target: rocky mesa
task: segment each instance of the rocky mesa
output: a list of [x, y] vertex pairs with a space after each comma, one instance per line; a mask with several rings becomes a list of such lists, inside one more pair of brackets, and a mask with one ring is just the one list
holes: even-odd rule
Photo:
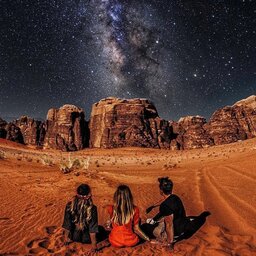
[[216, 110], [207, 122], [205, 118], [200, 116], [190, 116], [182, 117], [179, 121], [165, 120], [159, 117], [157, 110], [153, 103], [146, 99], [123, 99], [111, 97], [101, 100], [93, 105], [89, 122], [85, 120], [85, 114], [83, 110], [73, 105], [65, 105], [57, 109], [52, 108], [48, 112], [46, 121], [42, 122], [25, 116], [8, 124], [0, 118], [0, 137], [24, 144], [68, 151], [74, 151], [86, 148], [146, 147], [176, 150], [200, 148], [229, 143], [256, 137], [256, 96], [254, 95], [237, 102], [232, 106], [227, 106]]
[[160, 118], [154, 105], [146, 99], [132, 99], [106, 98], [93, 105], [92, 110], [89, 127], [90, 131], [90, 147], [94, 148], [133, 147], [131, 146], [143, 147], [162, 148], [169, 147], [169, 137], [171, 134], [170, 128], [168, 122]]

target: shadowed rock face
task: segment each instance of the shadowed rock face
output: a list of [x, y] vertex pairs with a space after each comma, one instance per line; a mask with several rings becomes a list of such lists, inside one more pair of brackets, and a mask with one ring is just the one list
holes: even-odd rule
[[46, 133], [44, 141], [44, 147], [49, 148], [59, 149], [65, 151], [72, 151], [79, 150], [85, 147], [86, 143], [86, 127], [86, 123], [84, 117], [84, 111], [81, 109], [73, 105], [65, 105], [58, 109], [51, 109], [48, 111], [46, 125]]
[[30, 145], [42, 146], [43, 144], [45, 133], [45, 125], [43, 122], [35, 120], [26, 116], [23, 116], [19, 119], [12, 122], [15, 126], [19, 127], [23, 137], [24, 143]]
[[5, 140], [7, 133], [6, 129], [7, 123], [7, 122], [1, 118], [0, 119], [0, 138], [4, 138]]
[[256, 109], [251, 108], [244, 105], [235, 105], [231, 107], [229, 106], [218, 110], [213, 114], [205, 128], [213, 140], [215, 145], [225, 144], [235, 142], [239, 140], [243, 140], [254, 137], [256, 136]]
[[240, 107], [238, 108], [237, 109], [237, 113], [236, 115], [239, 123], [242, 128], [245, 132], [247, 136], [247, 138], [251, 138], [256, 136], [256, 96], [254, 95], [253, 95], [249, 97], [236, 103], [235, 103], [233, 107]]
[[178, 122], [172, 122], [171, 124], [173, 128], [174, 133], [177, 134], [177, 138], [172, 143], [172, 149], [187, 149], [198, 148], [207, 147], [213, 145], [213, 142], [206, 130], [204, 128], [205, 123], [206, 125], [206, 120], [204, 117], [198, 116], [189, 116], [181, 118]]
[[23, 136], [21, 132], [20, 128], [13, 123], [9, 123], [6, 128], [7, 133], [6, 135], [6, 139], [12, 141], [19, 143], [24, 144], [24, 141]]
[[93, 105], [89, 126], [90, 130], [90, 147], [103, 148], [127, 147], [132, 146], [157, 148], [162, 147], [169, 148], [170, 138], [170, 128], [168, 122], [159, 118], [155, 106], [149, 101], [145, 99], [128, 99], [130, 100], [115, 98], [106, 98]]

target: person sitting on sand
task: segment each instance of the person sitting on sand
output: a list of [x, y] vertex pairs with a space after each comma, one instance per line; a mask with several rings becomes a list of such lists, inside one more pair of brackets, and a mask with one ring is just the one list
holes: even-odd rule
[[142, 231], [139, 226], [139, 209], [133, 203], [133, 197], [129, 187], [125, 185], [120, 185], [114, 194], [114, 198], [113, 199], [114, 205], [108, 206], [107, 210], [110, 216], [111, 220], [112, 229], [109, 236], [109, 241], [111, 245], [115, 247], [134, 246], [139, 243], [139, 235], [143, 240], [150, 241], [149, 237], [145, 235]]
[[[162, 241], [166, 241], [168, 246], [173, 247], [175, 243], [183, 239], [186, 239], [192, 236], [205, 222], [207, 217], [211, 213], [206, 211], [198, 216], [186, 216], [185, 210], [182, 202], [180, 198], [176, 195], [172, 193], [173, 187], [173, 183], [168, 177], [158, 178], [159, 184], [160, 193], [164, 198], [160, 205], [159, 209], [159, 213], [153, 218], [147, 219], [148, 224], [152, 225], [153, 229], [153, 235], [149, 233], [150, 237], [155, 238]], [[141, 227], [146, 233], [151, 229], [146, 224]], [[154, 207], [151, 207], [147, 209], [148, 213]]]
[[98, 224], [97, 207], [93, 204], [91, 190], [88, 184], [82, 184], [77, 187], [77, 193], [74, 197], [72, 201], [68, 202], [65, 209], [64, 219], [62, 227], [66, 230], [66, 240], [77, 242], [92, 244], [92, 250], [97, 250], [96, 234], [98, 231]]

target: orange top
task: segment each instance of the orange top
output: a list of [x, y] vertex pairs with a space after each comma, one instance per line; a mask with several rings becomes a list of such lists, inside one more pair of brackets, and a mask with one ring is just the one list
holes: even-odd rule
[[[129, 246], [133, 246], [137, 244], [139, 240], [138, 236], [134, 233], [133, 228], [133, 227], [139, 223], [139, 211], [138, 207], [135, 206], [134, 211], [134, 215], [132, 219], [126, 224], [122, 225], [118, 225], [118, 224], [112, 222], [112, 228], [111, 232], [109, 236], [109, 240], [112, 246], [117, 247]], [[108, 206], [107, 210], [110, 215], [111, 219], [113, 215], [113, 204], [112, 206]]]

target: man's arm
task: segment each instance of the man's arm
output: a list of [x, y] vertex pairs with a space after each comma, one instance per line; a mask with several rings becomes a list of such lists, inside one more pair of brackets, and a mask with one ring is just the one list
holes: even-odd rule
[[163, 213], [161, 211], [155, 215], [152, 219], [153, 219], [153, 221], [157, 222], [158, 221], [164, 217]]
[[172, 244], [173, 242], [174, 235], [173, 224], [173, 213], [172, 215], [166, 216], [164, 219], [166, 227], [167, 239], [168, 244]]

